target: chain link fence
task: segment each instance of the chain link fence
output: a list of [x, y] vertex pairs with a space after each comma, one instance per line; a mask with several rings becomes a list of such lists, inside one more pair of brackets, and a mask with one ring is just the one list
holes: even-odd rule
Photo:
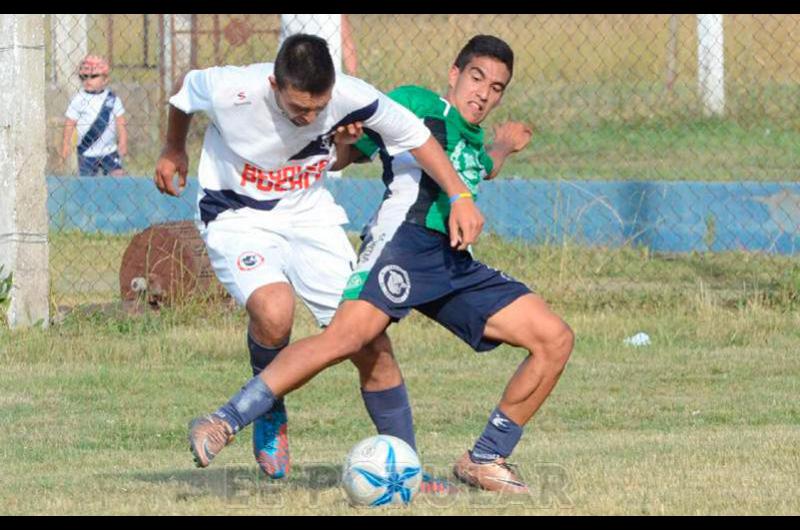
[[[476, 247], [477, 256], [532, 283], [558, 304], [670, 303], [701, 286], [731, 305], [755, 302], [795, 304], [800, 297], [800, 268], [796, 257], [800, 244], [800, 15], [350, 15], [343, 21], [350, 28], [355, 56], [343, 49], [343, 67], [384, 91], [403, 84], [418, 84], [445, 93], [448, 69], [460, 48], [473, 34], [490, 33], [505, 39], [515, 51], [515, 73], [501, 106], [487, 119], [486, 128], [509, 119], [528, 122], [537, 130], [529, 147], [508, 162], [501, 177], [484, 185], [479, 204], [487, 217], [487, 235]], [[118, 300], [120, 258], [134, 234], [155, 223], [192, 218], [195, 188], [190, 187], [180, 200], [159, 196], [150, 180], [165, 131], [166, 101], [180, 75], [189, 68], [272, 61], [290, 15], [195, 15], [47, 15], [48, 176], [53, 300], [58, 306]], [[63, 159], [65, 109], [80, 87], [76, 67], [88, 53], [104, 56], [111, 66], [110, 86], [125, 106], [129, 149], [123, 160], [126, 177], [79, 177], [74, 149]], [[332, 191], [348, 210], [356, 232], [378, 204], [382, 189], [377, 164], [346, 169], [343, 179], [330, 182]], [[195, 175], [206, 119], [197, 116], [189, 139], [190, 175]], [[326, 30], [321, 26], [305, 28], [314, 34]]]

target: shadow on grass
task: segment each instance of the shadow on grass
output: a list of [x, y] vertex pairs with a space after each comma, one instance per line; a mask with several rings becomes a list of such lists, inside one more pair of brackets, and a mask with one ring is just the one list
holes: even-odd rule
[[268, 477], [254, 464], [230, 463], [203, 469], [185, 469], [148, 473], [131, 473], [123, 474], [125, 478], [137, 480], [159, 485], [170, 485], [175, 488], [175, 501], [188, 501], [212, 496], [221, 499], [227, 503], [244, 505], [261, 504], [277, 507], [297, 503], [299, 497], [307, 497], [304, 504], [314, 504], [322, 492], [333, 489], [337, 490], [335, 496], [340, 496], [344, 501], [344, 492], [339, 489], [341, 474], [341, 466], [323, 463], [294, 465], [288, 478], [277, 480]]
[[[216, 498], [232, 509], [267, 510], [273, 512], [290, 512], [296, 509], [325, 508], [348, 503], [341, 482], [341, 466], [328, 463], [310, 463], [294, 466], [288, 479], [275, 480], [268, 478], [252, 463], [232, 463], [204, 469], [186, 469], [148, 473], [126, 473], [112, 477], [142, 481], [166, 488], [163, 493], [178, 503], [194, 503]], [[532, 489], [528, 495], [516, 495], [508, 493], [484, 492], [457, 484], [457, 495], [421, 495], [416, 498], [415, 505], [435, 509], [462, 506], [478, 513], [486, 513], [506, 507], [533, 509], [573, 508], [572, 481], [569, 470], [563, 466], [551, 463], [536, 463], [523, 469]], [[443, 469], [432, 467], [425, 469], [436, 477], [447, 477]]]

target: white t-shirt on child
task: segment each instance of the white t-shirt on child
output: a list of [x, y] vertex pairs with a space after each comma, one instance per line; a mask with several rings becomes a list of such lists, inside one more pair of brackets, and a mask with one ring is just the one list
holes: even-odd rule
[[[72, 99], [65, 113], [66, 118], [77, 122], [78, 146], [100, 113], [110, 91], [106, 89], [99, 93], [95, 94], [80, 90]], [[110, 115], [109, 122], [99, 137], [82, 155], [89, 157], [98, 157], [108, 155], [117, 150], [117, 142], [116, 119], [124, 114], [125, 110], [118, 95], [114, 100], [113, 108]]]

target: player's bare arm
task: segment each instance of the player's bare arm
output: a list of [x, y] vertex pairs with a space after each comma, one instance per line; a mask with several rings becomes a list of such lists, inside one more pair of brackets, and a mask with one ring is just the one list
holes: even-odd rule
[[504, 162], [512, 154], [518, 152], [525, 148], [532, 138], [533, 130], [530, 126], [520, 122], [505, 122], [494, 127], [494, 141], [486, 150], [494, 162], [493, 171], [486, 177], [486, 181], [492, 179], [498, 175]]
[[441, 147], [432, 135], [422, 146], [410, 151], [420, 165], [446, 193], [450, 197], [457, 198], [452, 204], [448, 222], [451, 246], [460, 250], [466, 250], [469, 245], [475, 242], [483, 227], [484, 217], [471, 199], [471, 193], [458, 175]]
[[[159, 191], [177, 197], [185, 187], [188, 170], [188, 157], [185, 146], [192, 115], [185, 113], [173, 106], [170, 106], [167, 131], [165, 145], [158, 160], [154, 177], [154, 181]], [[179, 186], [176, 191], [173, 180], [176, 172], [179, 176]]]

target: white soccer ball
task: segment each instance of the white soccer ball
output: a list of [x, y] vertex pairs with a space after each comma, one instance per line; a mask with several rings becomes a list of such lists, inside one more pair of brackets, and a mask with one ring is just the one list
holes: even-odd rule
[[393, 504], [409, 504], [419, 490], [422, 477], [422, 471], [420, 461], [414, 449], [401, 439], [387, 435], [378, 435], [363, 440], [355, 445], [347, 456], [343, 468], [342, 483], [351, 504], [359, 506], [381, 506]]

